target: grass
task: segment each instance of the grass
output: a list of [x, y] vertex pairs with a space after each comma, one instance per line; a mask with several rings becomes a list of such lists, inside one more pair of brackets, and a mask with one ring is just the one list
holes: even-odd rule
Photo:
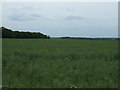
[[3, 59], [2, 63], [3, 73], [3, 86], [6, 86], [10, 88], [69, 88], [73, 86], [80, 88], [117, 88], [118, 86], [118, 45], [117, 41], [111, 40], [71, 40], [53, 39], [47, 40], [49, 39], [3, 39]]
[[0, 37], [0, 89], [2, 85], [2, 39]]

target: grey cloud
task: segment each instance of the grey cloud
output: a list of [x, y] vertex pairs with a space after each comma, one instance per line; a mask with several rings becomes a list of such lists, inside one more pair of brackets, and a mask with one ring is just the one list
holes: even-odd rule
[[[51, 21], [53, 21], [55, 18], [51, 16], [42, 15], [38, 14], [34, 14], [26, 15], [14, 14], [16, 15], [12, 15], [8, 16], [8, 20], [9, 19], [13, 21], [32, 21], [37, 20], [42, 18], [47, 19]], [[85, 18], [80, 16], [70, 15], [72, 16], [67, 16], [63, 18], [66, 20], [82, 20]]]
[[65, 20], [83, 20], [84, 18], [84, 17], [72, 15], [70, 16], [65, 17]]
[[8, 16], [9, 19], [13, 21], [31, 21], [36, 20], [41, 17], [43, 17], [41, 15], [33, 14], [29, 15], [12, 15]]
[[11, 20], [16, 21], [30, 21], [35, 19], [27, 17], [17, 15], [15, 16], [11, 16], [7, 17]]

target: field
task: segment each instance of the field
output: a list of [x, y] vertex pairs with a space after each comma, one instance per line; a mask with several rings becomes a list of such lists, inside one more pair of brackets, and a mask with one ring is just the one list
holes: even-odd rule
[[117, 88], [118, 86], [118, 42], [114, 40], [73, 40], [51, 39], [3, 39], [3, 49], [2, 53], [3, 59], [2, 58], [3, 78], [3, 85], [4, 87], [13, 88], [68, 88], [72, 87], [83, 88]]

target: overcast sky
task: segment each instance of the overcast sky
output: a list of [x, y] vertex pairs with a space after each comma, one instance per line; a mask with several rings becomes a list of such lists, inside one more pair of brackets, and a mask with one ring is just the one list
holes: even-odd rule
[[117, 37], [118, 35], [118, 3], [116, 2], [106, 2], [101, 3], [93, 2], [74, 2], [76, 3], [70, 2], [56, 2], [58, 3], [52, 2], [45, 2], [47, 3], [39, 2], [40, 3], [36, 2], [35, 3], [31, 2], [27, 3], [23, 2], [24, 3], [6, 2], [8, 3], [3, 3], [3, 7], [2, 9], [3, 13], [2, 18], [3, 23], [2, 24], [3, 26], [9, 28], [13, 30], [25, 31], [40, 32], [49, 35], [53, 37], [65, 36], [82, 37]]

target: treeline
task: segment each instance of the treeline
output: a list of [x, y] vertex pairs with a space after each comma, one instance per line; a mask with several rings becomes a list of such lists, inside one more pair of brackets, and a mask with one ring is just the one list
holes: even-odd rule
[[43, 39], [42, 38], [50, 39], [50, 36], [42, 34], [43, 33], [37, 32], [23, 32], [17, 31], [13, 31], [10, 29], [4, 28], [6, 27], [1, 27], [0, 29], [2, 32], [2, 38], [25, 38], [23, 39], [28, 38], [33, 38], [38, 39], [36, 38], [41, 39], [39, 38]]
[[60, 37], [60, 39], [75, 39], [88, 40], [120, 40], [120, 38], [92, 38], [80, 37]]

